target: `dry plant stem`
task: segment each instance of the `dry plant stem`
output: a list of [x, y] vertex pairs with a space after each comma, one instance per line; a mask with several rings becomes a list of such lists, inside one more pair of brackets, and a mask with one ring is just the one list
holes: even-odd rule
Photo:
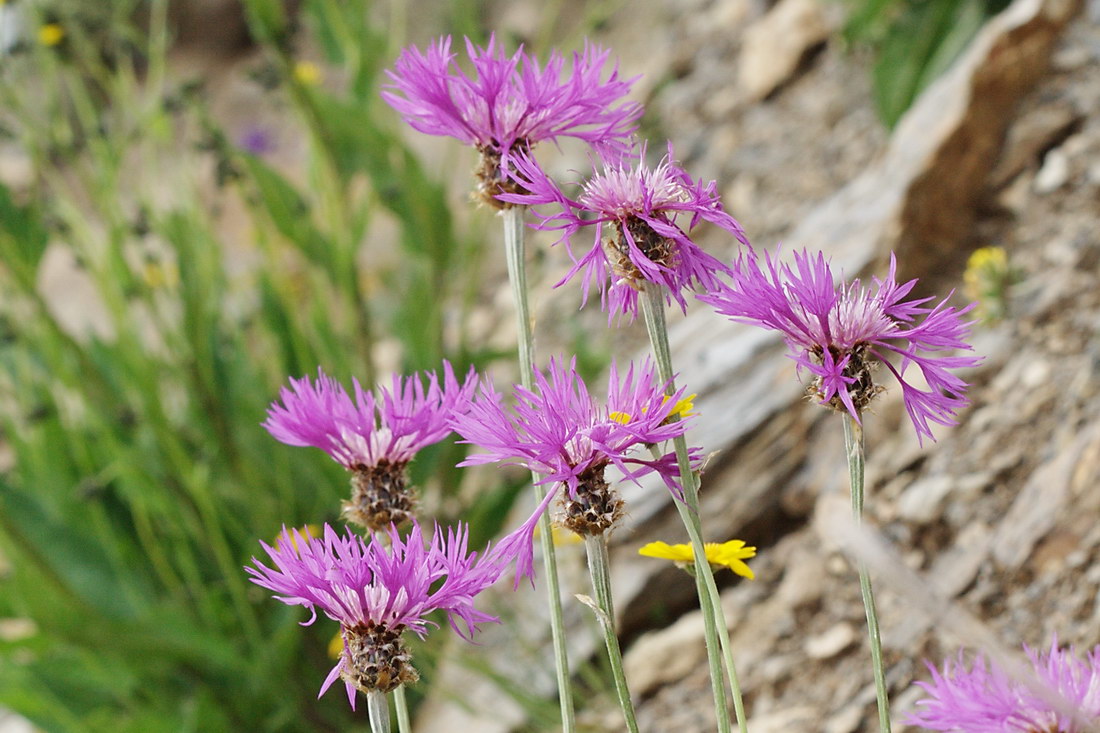
[[584, 537], [588, 562], [596, 603], [602, 615], [599, 619], [604, 635], [610, 664], [615, 683], [618, 698], [628, 730], [632, 733], [638, 733], [638, 728], [623, 666], [621, 650], [615, 628], [615, 616], [611, 588], [609, 560], [605, 535], [588, 535]]
[[[673, 440], [685, 501], [673, 501], [689, 534], [694, 556], [695, 577], [704, 623], [705, 637], [719, 731], [726, 733], [731, 730], [725, 695], [723, 664], [730, 681], [738, 727], [740, 733], [746, 733], [747, 727], [743, 701], [733, 659], [728, 628], [711, 567], [707, 559], [698, 510], [698, 495], [695, 475], [691, 468], [686, 439], [682, 436]], [[641, 304], [660, 379], [666, 382], [668, 395], [675, 392], [669, 342], [664, 313], [665, 303], [660, 287], [646, 282]]]
[[390, 716], [388, 696], [384, 693], [376, 691], [367, 693], [368, 714], [371, 733], [390, 733]]
[[[533, 390], [534, 349], [531, 319], [528, 302], [525, 261], [524, 226], [523, 220], [526, 207], [515, 206], [502, 210], [506, 256], [517, 320], [518, 350], [521, 384], [526, 389]], [[560, 585], [551, 525], [548, 513], [544, 513], [538, 523], [543, 561], [546, 578], [549, 611], [563, 733], [575, 733], [575, 718], [560, 592]], [[540, 476], [532, 471], [532, 483], [536, 500], [541, 502], [544, 496], [537, 484]]]
[[[889, 703], [883, 663], [881, 643], [876, 609], [872, 591], [869, 569], [861, 559], [858, 563], [858, 569], [862, 598], [865, 609], [870, 643], [880, 728], [883, 733], [889, 733], [891, 729]], [[864, 473], [865, 461], [863, 427], [849, 414], [845, 413], [843, 417], [845, 442], [849, 473], [851, 492], [853, 517], [857, 525], [861, 524], [864, 500]]]

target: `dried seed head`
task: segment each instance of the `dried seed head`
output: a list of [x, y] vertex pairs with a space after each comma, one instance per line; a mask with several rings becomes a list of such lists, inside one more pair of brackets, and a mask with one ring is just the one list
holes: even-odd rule
[[578, 477], [579, 482], [574, 497], [562, 499], [566, 518], [561, 522], [565, 527], [582, 536], [603, 534], [615, 524], [622, 515], [623, 502], [617, 491], [611, 488], [604, 477], [605, 464], [591, 467]]
[[411, 655], [401, 639], [402, 628], [390, 629], [384, 626], [368, 623], [368, 625], [342, 628], [345, 650], [345, 663], [340, 677], [364, 693], [375, 692], [388, 693], [401, 685], [416, 682], [420, 677], [411, 663]]
[[352, 491], [351, 500], [342, 503], [342, 514], [347, 520], [360, 525], [373, 532], [389, 528], [391, 524], [398, 525], [413, 519], [416, 500], [408, 486], [405, 468], [407, 464], [382, 461], [374, 466], [360, 466], [354, 470], [351, 481]]
[[[856, 345], [850, 352], [850, 358], [843, 371], [844, 377], [855, 378], [856, 381], [848, 386], [848, 393], [857, 411], [862, 412], [880, 392], [884, 392], [886, 388], [873, 384], [872, 373], [879, 363], [878, 359], [870, 353], [870, 346], [864, 342]], [[807, 388], [807, 395], [819, 402], [825, 397], [821, 377], [816, 377]], [[837, 393], [825, 404], [839, 412], [846, 413], [848, 410]], [[810, 354], [817, 364], [822, 364], [822, 352], [820, 347], [816, 347]], [[845, 356], [830, 347], [834, 359], [838, 361]]]
[[[514, 205], [500, 200], [495, 197], [500, 194], [524, 194], [528, 191], [516, 182], [505, 177], [501, 169], [502, 154], [495, 141], [489, 145], [479, 145], [477, 148], [481, 155], [480, 162], [474, 173], [478, 183], [476, 198], [480, 201], [499, 210], [509, 209]], [[525, 140], [520, 140], [512, 148], [513, 153], [528, 153], [530, 149]]]
[[[626, 219], [624, 225], [633, 240], [635, 245], [646, 258], [659, 265], [672, 269], [676, 264], [677, 246], [675, 241], [656, 232], [643, 220], [633, 216]], [[636, 289], [640, 290], [643, 282], [647, 279], [630, 258], [630, 245], [622, 228], [615, 227], [613, 234], [603, 241], [603, 246], [612, 270], [618, 279]]]

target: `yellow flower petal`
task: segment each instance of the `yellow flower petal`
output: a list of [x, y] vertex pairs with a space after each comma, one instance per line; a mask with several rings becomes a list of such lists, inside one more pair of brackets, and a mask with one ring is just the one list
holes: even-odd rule
[[[753, 572], [743, 560], [756, 556], [756, 546], [745, 546], [745, 542], [740, 540], [732, 540], [724, 543], [705, 543], [705, 549], [708, 562], [713, 566], [726, 567], [738, 575], [751, 579], [755, 577]], [[639, 555], [670, 560], [678, 564], [689, 565], [694, 564], [694, 554], [690, 544], [669, 545], [663, 542], [652, 542], [639, 549]]]
[[330, 641], [327, 650], [329, 657], [335, 660], [340, 658], [344, 648], [342, 633], [339, 630]]
[[628, 413], [617, 411], [612, 411], [609, 415], [610, 419], [620, 424], [625, 425], [631, 421], [631, 417]]
[[[294, 550], [299, 550], [298, 536], [307, 541], [321, 535], [321, 530], [319, 526], [314, 524], [309, 524], [299, 528], [293, 528], [288, 531], [288, 538]], [[277, 544], [282, 537], [282, 533], [275, 538], [274, 544]]]
[[50, 23], [42, 26], [38, 29], [37, 39], [40, 44], [44, 46], [50, 47], [58, 45], [65, 36], [65, 32], [61, 25], [54, 23]]

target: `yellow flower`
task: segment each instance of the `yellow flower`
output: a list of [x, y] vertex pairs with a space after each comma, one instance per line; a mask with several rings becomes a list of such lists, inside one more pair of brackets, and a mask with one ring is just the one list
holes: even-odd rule
[[969, 257], [964, 275], [965, 289], [967, 296], [977, 301], [979, 305], [977, 313], [982, 320], [993, 321], [1004, 316], [1007, 310], [1007, 302], [1008, 288], [1020, 280], [1020, 274], [1009, 262], [1007, 252], [1002, 247], [984, 247], [976, 250]]
[[[287, 531], [292, 546], [295, 550], [299, 550], [298, 541], [299, 534], [303, 539], [307, 541], [321, 535], [321, 530], [319, 526], [314, 524], [309, 524], [299, 528], [293, 528]], [[275, 538], [274, 544], [277, 544], [283, 533]]]
[[[555, 547], [558, 547], [578, 544], [582, 542], [582, 538], [574, 532], [552, 524], [552, 541]], [[540, 537], [540, 527], [536, 526], [533, 537]]]
[[327, 651], [330, 658], [335, 660], [340, 658], [344, 648], [342, 633], [338, 631], [330, 641]]
[[318, 83], [321, 78], [321, 70], [317, 65], [309, 61], [297, 61], [293, 68], [293, 74], [295, 79], [302, 84], [311, 85]]
[[[693, 399], [698, 395], [694, 393], [677, 401], [669, 414], [668, 418], [676, 417], [679, 419], [683, 419], [691, 415], [691, 411], [694, 407]], [[627, 413], [619, 411], [614, 411], [609, 414], [609, 418], [614, 421], [624, 425], [628, 423], [633, 417]], [[666, 404], [670, 398], [666, 396], [662, 402], [662, 407]], [[643, 407], [643, 414], [647, 411]]]
[[[743, 560], [754, 557], [756, 553], [756, 546], [746, 546], [744, 541], [732, 540], [722, 543], [705, 543], [706, 556], [711, 566], [726, 567], [737, 574], [750, 580], [754, 578], [754, 573]], [[694, 564], [694, 555], [691, 545], [687, 544], [670, 545], [659, 541], [650, 543], [639, 549], [639, 554], [644, 556], [670, 560], [681, 566], [689, 566]]]
[[50, 23], [42, 26], [38, 29], [37, 39], [40, 44], [44, 46], [51, 47], [58, 45], [65, 36], [65, 32], [61, 25], [54, 23]]

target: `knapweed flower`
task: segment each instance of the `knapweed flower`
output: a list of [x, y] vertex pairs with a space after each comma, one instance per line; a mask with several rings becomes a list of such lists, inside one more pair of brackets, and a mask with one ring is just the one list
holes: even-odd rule
[[437, 526], [428, 543], [416, 522], [404, 539], [392, 525], [385, 540], [378, 536], [368, 541], [348, 530], [342, 537], [327, 523], [320, 538], [284, 529], [274, 547], [260, 542], [274, 567], [269, 567], [255, 558], [245, 569], [254, 583], [275, 593], [275, 598], [287, 604], [304, 606], [313, 614], [303, 625], [314, 623], [318, 609], [341, 625], [342, 646], [339, 660], [322, 685], [319, 696], [340, 676], [344, 681], [350, 705], [355, 708], [355, 691], [384, 693], [419, 679], [401, 635], [406, 629], [423, 638], [434, 623], [426, 615], [438, 609], [446, 612], [453, 630], [469, 640], [480, 624], [499, 620], [474, 608], [474, 597], [497, 581], [516, 554], [515, 534], [480, 554], [467, 551], [468, 529], [463, 526], [445, 531]]
[[[902, 386], [905, 407], [920, 439], [933, 436], [928, 422], [953, 425], [957, 411], [968, 403], [963, 394], [967, 384], [950, 370], [978, 365], [980, 357], [951, 356], [942, 352], [971, 349], [965, 340], [971, 324], [960, 319], [973, 305], [957, 310], [942, 301], [933, 307], [923, 306], [933, 298], [904, 300], [918, 281], [896, 284], [896, 260], [892, 255], [886, 279], [874, 278], [874, 289], [863, 287], [858, 279], [835, 286], [829, 264], [821, 253], [811, 257], [806, 251], [795, 253], [793, 267], [767, 254], [763, 268], [755, 253], [743, 253], [735, 263], [731, 284], [700, 298], [733, 320], [783, 332], [795, 363], [815, 376], [807, 391], [823, 404], [848, 413], [856, 420], [881, 389], [872, 379], [873, 370], [881, 363]], [[927, 391], [906, 378], [906, 373], [915, 364], [927, 385]], [[892, 364], [887, 357], [892, 353], [899, 357], [899, 365]]]
[[272, 403], [263, 426], [279, 441], [296, 446], [312, 446], [323, 450], [352, 473], [352, 499], [343, 505], [346, 518], [372, 530], [386, 529], [392, 522], [399, 524], [411, 518], [415, 502], [407, 484], [406, 467], [418, 451], [445, 438], [451, 431], [449, 421], [455, 411], [467, 405], [476, 386], [476, 373], [471, 369], [464, 383], [459, 384], [449, 363], [444, 362], [442, 385], [435, 373], [427, 373], [427, 388], [419, 377], [393, 376], [390, 388], [381, 387], [373, 394], [362, 389], [358, 381], [353, 379], [354, 401], [335, 379], [327, 376], [319, 369], [316, 382], [306, 377], [290, 380], [290, 388], [281, 389], [282, 404]]
[[[678, 497], [681, 492], [674, 452], [653, 458], [648, 448], [684, 434], [689, 421], [669, 419], [681, 397], [682, 390], [669, 400], [651, 362], [647, 361], [637, 370], [632, 364], [622, 378], [612, 364], [606, 405], [595, 402], [576, 370], [575, 360], [568, 363], [552, 358], [547, 374], [536, 373], [534, 392], [515, 386], [517, 402], [512, 411], [504, 408], [502, 396], [486, 383], [465, 413], [455, 415], [453, 426], [463, 439], [486, 450], [469, 456], [460, 465], [475, 465], [501, 461], [516, 462], [541, 475], [540, 483], [562, 483], [566, 488], [564, 525], [578, 534], [602, 534], [622, 515], [622, 499], [609, 486], [604, 471], [612, 465], [631, 481], [655, 471]], [[692, 451], [693, 461], [699, 462], [698, 449]], [[549, 491], [543, 509], [555, 492]], [[639, 448], [645, 457], [634, 455]]]
[[475, 75], [469, 76], [456, 65], [450, 37], [441, 38], [424, 52], [411, 46], [400, 53], [382, 96], [412, 128], [427, 134], [449, 136], [475, 147], [483, 156], [477, 172], [481, 200], [499, 209], [509, 206], [495, 198], [499, 192], [517, 190], [508, 182], [514, 155], [527, 153], [539, 142], [571, 137], [585, 141], [599, 152], [622, 152], [643, 110], [638, 103], [620, 101], [629, 91], [635, 79], [622, 80], [614, 66], [604, 79], [609, 53], [589, 44], [582, 54], [573, 54], [570, 73], [563, 78], [564, 57], [554, 51], [544, 68], [521, 48], [508, 58], [493, 35], [484, 49], [466, 39], [467, 52]]
[[[726, 567], [738, 575], [750, 579], [754, 579], [754, 573], [743, 560], [756, 557], [756, 546], [747, 546], [743, 540], [731, 540], [723, 543], [705, 543], [704, 547], [708, 563], [714, 567]], [[691, 544], [682, 544], [670, 545], [661, 541], [655, 541], [647, 544], [638, 550], [639, 554], [643, 556], [670, 560], [681, 566], [694, 566], [694, 553]]]
[[[540, 220], [535, 228], [562, 232], [558, 242], [564, 242], [574, 265], [556, 287], [582, 272], [582, 306], [593, 284], [601, 291], [601, 303], [611, 319], [618, 314], [637, 316], [639, 294], [647, 281], [663, 288], [667, 303], [676, 302], [686, 311], [685, 288], [699, 288], [709, 291], [719, 286], [719, 275], [730, 271], [726, 265], [697, 246], [688, 234], [700, 221], [707, 221], [728, 231], [744, 245], [749, 243], [739, 223], [723, 209], [714, 182], [695, 181], [675, 163], [670, 143], [667, 154], [655, 167], [645, 164], [644, 149], [635, 163], [632, 158], [604, 159], [600, 170], [584, 183], [576, 200], [568, 198], [531, 157], [516, 158], [516, 180], [525, 192], [501, 195], [504, 201], [532, 206], [549, 205], [550, 211], [535, 211]], [[592, 247], [579, 259], [573, 252], [573, 237], [586, 226], [595, 229]]]
[[923, 709], [910, 715], [907, 722], [931, 730], [961, 733], [1082, 733], [1100, 724], [1100, 646], [1095, 647], [1082, 661], [1072, 649], [1059, 649], [1056, 638], [1047, 653], [1037, 653], [1025, 647], [1034, 675], [1030, 680], [1015, 679], [994, 663], [979, 654], [969, 669], [961, 655], [953, 662], [946, 662], [942, 674], [931, 665], [932, 682], [916, 682], [930, 696], [917, 702]]

